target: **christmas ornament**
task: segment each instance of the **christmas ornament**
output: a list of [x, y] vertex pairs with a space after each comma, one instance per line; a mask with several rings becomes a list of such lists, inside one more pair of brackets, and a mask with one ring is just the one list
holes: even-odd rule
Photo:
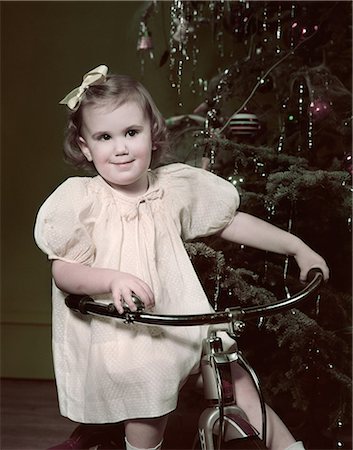
[[245, 112], [241, 112], [235, 114], [232, 116], [228, 126], [231, 134], [233, 137], [238, 136], [254, 136], [258, 132], [260, 128], [260, 124], [258, 119], [256, 115], [251, 113]]
[[149, 50], [153, 49], [152, 37], [148, 35], [145, 35], [140, 38], [138, 42], [137, 50]]
[[137, 50], [140, 51], [145, 51], [149, 52], [149, 55], [152, 60], [153, 58], [153, 51], [152, 53], [153, 47], [153, 43], [152, 39], [151, 34], [148, 30], [147, 26], [144, 22], [140, 22], [140, 30], [139, 37], [137, 45]]
[[177, 42], [184, 44], [186, 44], [188, 40], [189, 34], [190, 34], [194, 31], [194, 27], [192, 26], [188, 20], [187, 20], [182, 16], [179, 18], [175, 18], [174, 20], [176, 27], [175, 31], [172, 35], [172, 38]]
[[331, 105], [327, 102], [320, 98], [318, 98], [311, 101], [308, 108], [308, 112], [311, 113], [314, 121], [318, 121], [322, 120], [328, 116], [331, 111]]

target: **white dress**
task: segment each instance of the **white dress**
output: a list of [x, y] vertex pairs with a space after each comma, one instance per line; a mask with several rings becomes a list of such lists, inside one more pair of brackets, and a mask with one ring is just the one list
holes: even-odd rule
[[[172, 164], [149, 172], [149, 189], [143, 196], [128, 199], [108, 185], [100, 176], [69, 178], [56, 189], [40, 208], [35, 227], [35, 238], [38, 245], [51, 259], [80, 263], [95, 267], [114, 269], [134, 274], [149, 284], [155, 295], [154, 313], [186, 314], [208, 312], [212, 310], [183, 245], [183, 241], [216, 233], [230, 223], [239, 204], [239, 196], [232, 184], [204, 170], [180, 164]], [[190, 373], [197, 371], [200, 359], [202, 339], [207, 331], [206, 327], [152, 327], [139, 324], [128, 325], [114, 319], [80, 315], [68, 309], [64, 303], [65, 294], [53, 284], [53, 351], [55, 372], [61, 414], [75, 421], [85, 423], [104, 423], [117, 422], [130, 418], [144, 418], [161, 416], [175, 409], [179, 390]], [[111, 302], [109, 294], [94, 297], [100, 301]]]

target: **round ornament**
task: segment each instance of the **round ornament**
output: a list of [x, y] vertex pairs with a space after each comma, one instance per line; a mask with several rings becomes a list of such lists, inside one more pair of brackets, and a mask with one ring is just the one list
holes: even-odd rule
[[233, 137], [240, 136], [254, 136], [258, 132], [260, 128], [260, 124], [258, 119], [256, 115], [248, 112], [241, 112], [235, 114], [232, 116], [228, 126], [230, 132]]
[[330, 114], [331, 110], [331, 105], [327, 102], [320, 98], [319, 98], [312, 100], [308, 107], [308, 110], [312, 115], [314, 121], [319, 121], [325, 118]]

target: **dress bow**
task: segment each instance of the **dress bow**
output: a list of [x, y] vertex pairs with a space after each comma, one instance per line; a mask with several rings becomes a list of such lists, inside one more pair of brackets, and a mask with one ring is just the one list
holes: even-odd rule
[[126, 219], [128, 221], [132, 220], [137, 217], [139, 209], [139, 207], [142, 203], [146, 203], [150, 210], [150, 205], [152, 201], [163, 197], [163, 189], [159, 188], [158, 188], [154, 190], [145, 194], [139, 198], [130, 210], [124, 215]]

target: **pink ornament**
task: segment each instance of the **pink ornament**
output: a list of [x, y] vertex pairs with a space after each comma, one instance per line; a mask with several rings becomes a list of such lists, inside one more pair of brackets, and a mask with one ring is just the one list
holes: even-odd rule
[[153, 49], [153, 46], [152, 37], [148, 35], [144, 35], [146, 36], [141, 36], [138, 42], [137, 49], [138, 50], [149, 50]]
[[331, 107], [329, 103], [319, 97], [311, 102], [308, 108], [308, 110], [312, 115], [314, 121], [319, 121], [323, 119], [328, 116], [328, 115], [331, 111]]
[[137, 45], [137, 50], [140, 51], [147, 51], [149, 50], [151, 55], [152, 55], [153, 43], [151, 34], [148, 29], [146, 24], [143, 20], [140, 24], [140, 28], [139, 37]]

